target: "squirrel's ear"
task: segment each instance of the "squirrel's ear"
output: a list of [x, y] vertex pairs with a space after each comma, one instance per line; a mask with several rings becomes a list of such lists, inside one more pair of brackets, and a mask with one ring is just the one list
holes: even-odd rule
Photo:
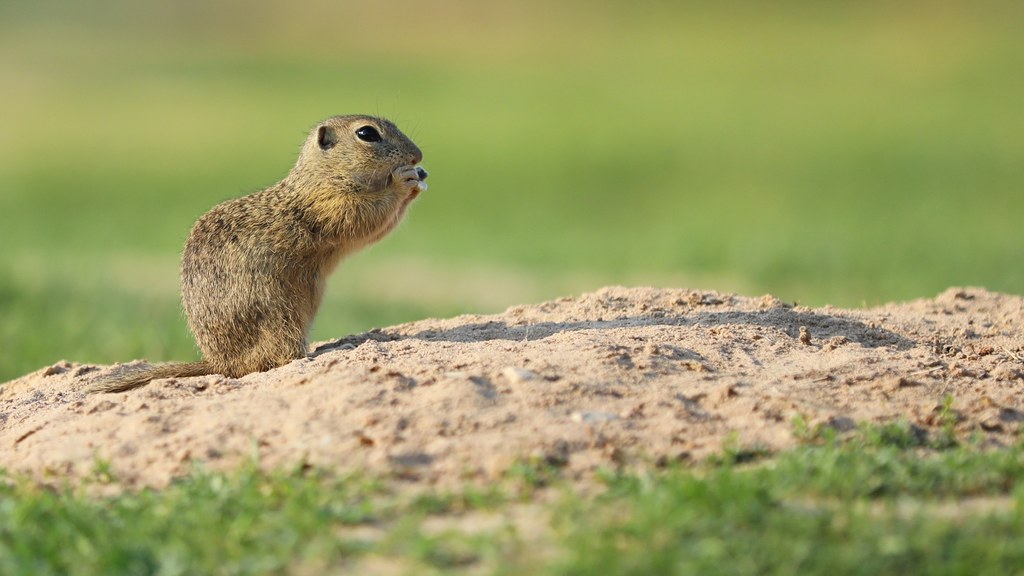
[[327, 150], [335, 146], [337, 142], [336, 133], [332, 127], [325, 125], [319, 125], [317, 132], [317, 139], [319, 147], [323, 150]]

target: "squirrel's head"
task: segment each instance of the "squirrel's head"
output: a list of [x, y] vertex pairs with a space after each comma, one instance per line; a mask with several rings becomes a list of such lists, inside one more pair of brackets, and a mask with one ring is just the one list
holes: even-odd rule
[[329, 181], [345, 180], [358, 189], [379, 189], [388, 185], [387, 179], [393, 170], [402, 166], [416, 166], [422, 159], [422, 151], [391, 122], [383, 118], [361, 115], [347, 115], [328, 118], [313, 128], [303, 147], [298, 163], [303, 170], [312, 171]]

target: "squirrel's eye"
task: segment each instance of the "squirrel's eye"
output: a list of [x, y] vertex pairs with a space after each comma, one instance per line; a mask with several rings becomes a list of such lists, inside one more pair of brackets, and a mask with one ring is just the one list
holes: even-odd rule
[[380, 133], [376, 129], [371, 126], [364, 126], [358, 129], [357, 129], [355, 133], [359, 139], [368, 142], [378, 142], [382, 140]]

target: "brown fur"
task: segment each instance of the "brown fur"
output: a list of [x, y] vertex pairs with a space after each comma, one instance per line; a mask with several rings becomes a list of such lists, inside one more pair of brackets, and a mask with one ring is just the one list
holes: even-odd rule
[[[420, 150], [388, 120], [367, 116], [338, 116], [327, 119], [312, 130], [293, 169], [282, 181], [264, 190], [217, 205], [196, 222], [185, 245], [181, 270], [182, 302], [190, 328], [203, 355], [203, 362], [169, 363], [101, 377], [87, 388], [93, 392], [116, 392], [141, 386], [156, 378], [218, 374], [235, 377], [280, 366], [307, 354], [307, 334], [322, 298], [326, 278], [343, 257], [384, 237], [397, 226], [421, 185], [415, 166], [423, 159]], [[374, 127], [382, 138], [377, 142], [362, 141], [354, 132], [364, 126]]]

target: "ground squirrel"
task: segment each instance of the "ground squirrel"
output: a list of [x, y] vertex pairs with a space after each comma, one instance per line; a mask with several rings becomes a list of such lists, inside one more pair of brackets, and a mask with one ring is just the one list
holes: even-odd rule
[[411, 201], [426, 188], [427, 173], [420, 166], [422, 151], [390, 121], [370, 116], [336, 116], [317, 124], [305, 142], [295, 166], [283, 180], [267, 189], [217, 205], [196, 222], [185, 245], [181, 269], [182, 302], [190, 328], [203, 355], [203, 361], [166, 363], [102, 376], [87, 387], [90, 392], [118, 392], [141, 386], [153, 379], [218, 374], [235, 377], [276, 367], [307, 355], [307, 334], [322, 298], [326, 278], [343, 257], [381, 239], [397, 226]]

